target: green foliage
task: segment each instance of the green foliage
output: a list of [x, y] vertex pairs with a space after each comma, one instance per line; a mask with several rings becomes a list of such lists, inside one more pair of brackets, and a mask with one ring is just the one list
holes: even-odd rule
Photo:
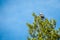
[[55, 29], [56, 25], [56, 21], [53, 19], [49, 20], [46, 18], [45, 18], [42, 20], [40, 16], [41, 15], [37, 16], [34, 12], [32, 15], [34, 16], [34, 22], [31, 24], [27, 23], [27, 25], [29, 29], [29, 34], [30, 34], [28, 38], [28, 40], [60, 40], [60, 27], [59, 30], [57, 30]]

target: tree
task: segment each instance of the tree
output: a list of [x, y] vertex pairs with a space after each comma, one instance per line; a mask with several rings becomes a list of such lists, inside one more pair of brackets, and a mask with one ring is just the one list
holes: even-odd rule
[[27, 24], [27, 25], [29, 29], [29, 31], [28, 29], [29, 33], [28, 40], [60, 40], [60, 33], [59, 35], [60, 31], [60, 27], [57, 31], [55, 28], [56, 26], [56, 21], [53, 19], [48, 20], [46, 17], [45, 19], [43, 15], [43, 18], [42, 15], [37, 16], [34, 12], [32, 15], [34, 16], [34, 22], [32, 24], [28, 23]]

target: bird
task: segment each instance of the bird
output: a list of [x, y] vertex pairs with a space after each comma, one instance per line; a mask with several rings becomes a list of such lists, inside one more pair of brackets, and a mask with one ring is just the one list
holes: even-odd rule
[[41, 19], [44, 19], [44, 16], [42, 12], [40, 14]]

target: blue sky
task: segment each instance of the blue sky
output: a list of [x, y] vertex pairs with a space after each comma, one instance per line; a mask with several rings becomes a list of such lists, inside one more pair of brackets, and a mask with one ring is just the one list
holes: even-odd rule
[[46, 17], [50, 19], [51, 18], [52, 18], [56, 19], [57, 23], [57, 25], [56, 29], [58, 29], [60, 25], [59, 26], [60, 22], [59, 19], [60, 21], [60, 0], [0, 0], [0, 40], [27, 40], [28, 33], [28, 29], [26, 25], [26, 22], [32, 23], [33, 21], [32, 12], [35, 12], [38, 16], [40, 12], [44, 12], [43, 13], [45, 16]]

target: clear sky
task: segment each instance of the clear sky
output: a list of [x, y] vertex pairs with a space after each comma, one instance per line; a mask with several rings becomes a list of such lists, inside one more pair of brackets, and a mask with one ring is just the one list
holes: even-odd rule
[[45, 16], [46, 17], [50, 19], [50, 18], [54, 18], [57, 22], [57, 26], [56, 29], [60, 27], [59, 23], [60, 25], [60, 20], [59, 22], [60, 18], [60, 0], [0, 0], [0, 40], [27, 40], [28, 33], [28, 29], [26, 25], [26, 22], [32, 23], [33, 21], [32, 13], [35, 12], [38, 16], [40, 12], [44, 12], [43, 13]]

